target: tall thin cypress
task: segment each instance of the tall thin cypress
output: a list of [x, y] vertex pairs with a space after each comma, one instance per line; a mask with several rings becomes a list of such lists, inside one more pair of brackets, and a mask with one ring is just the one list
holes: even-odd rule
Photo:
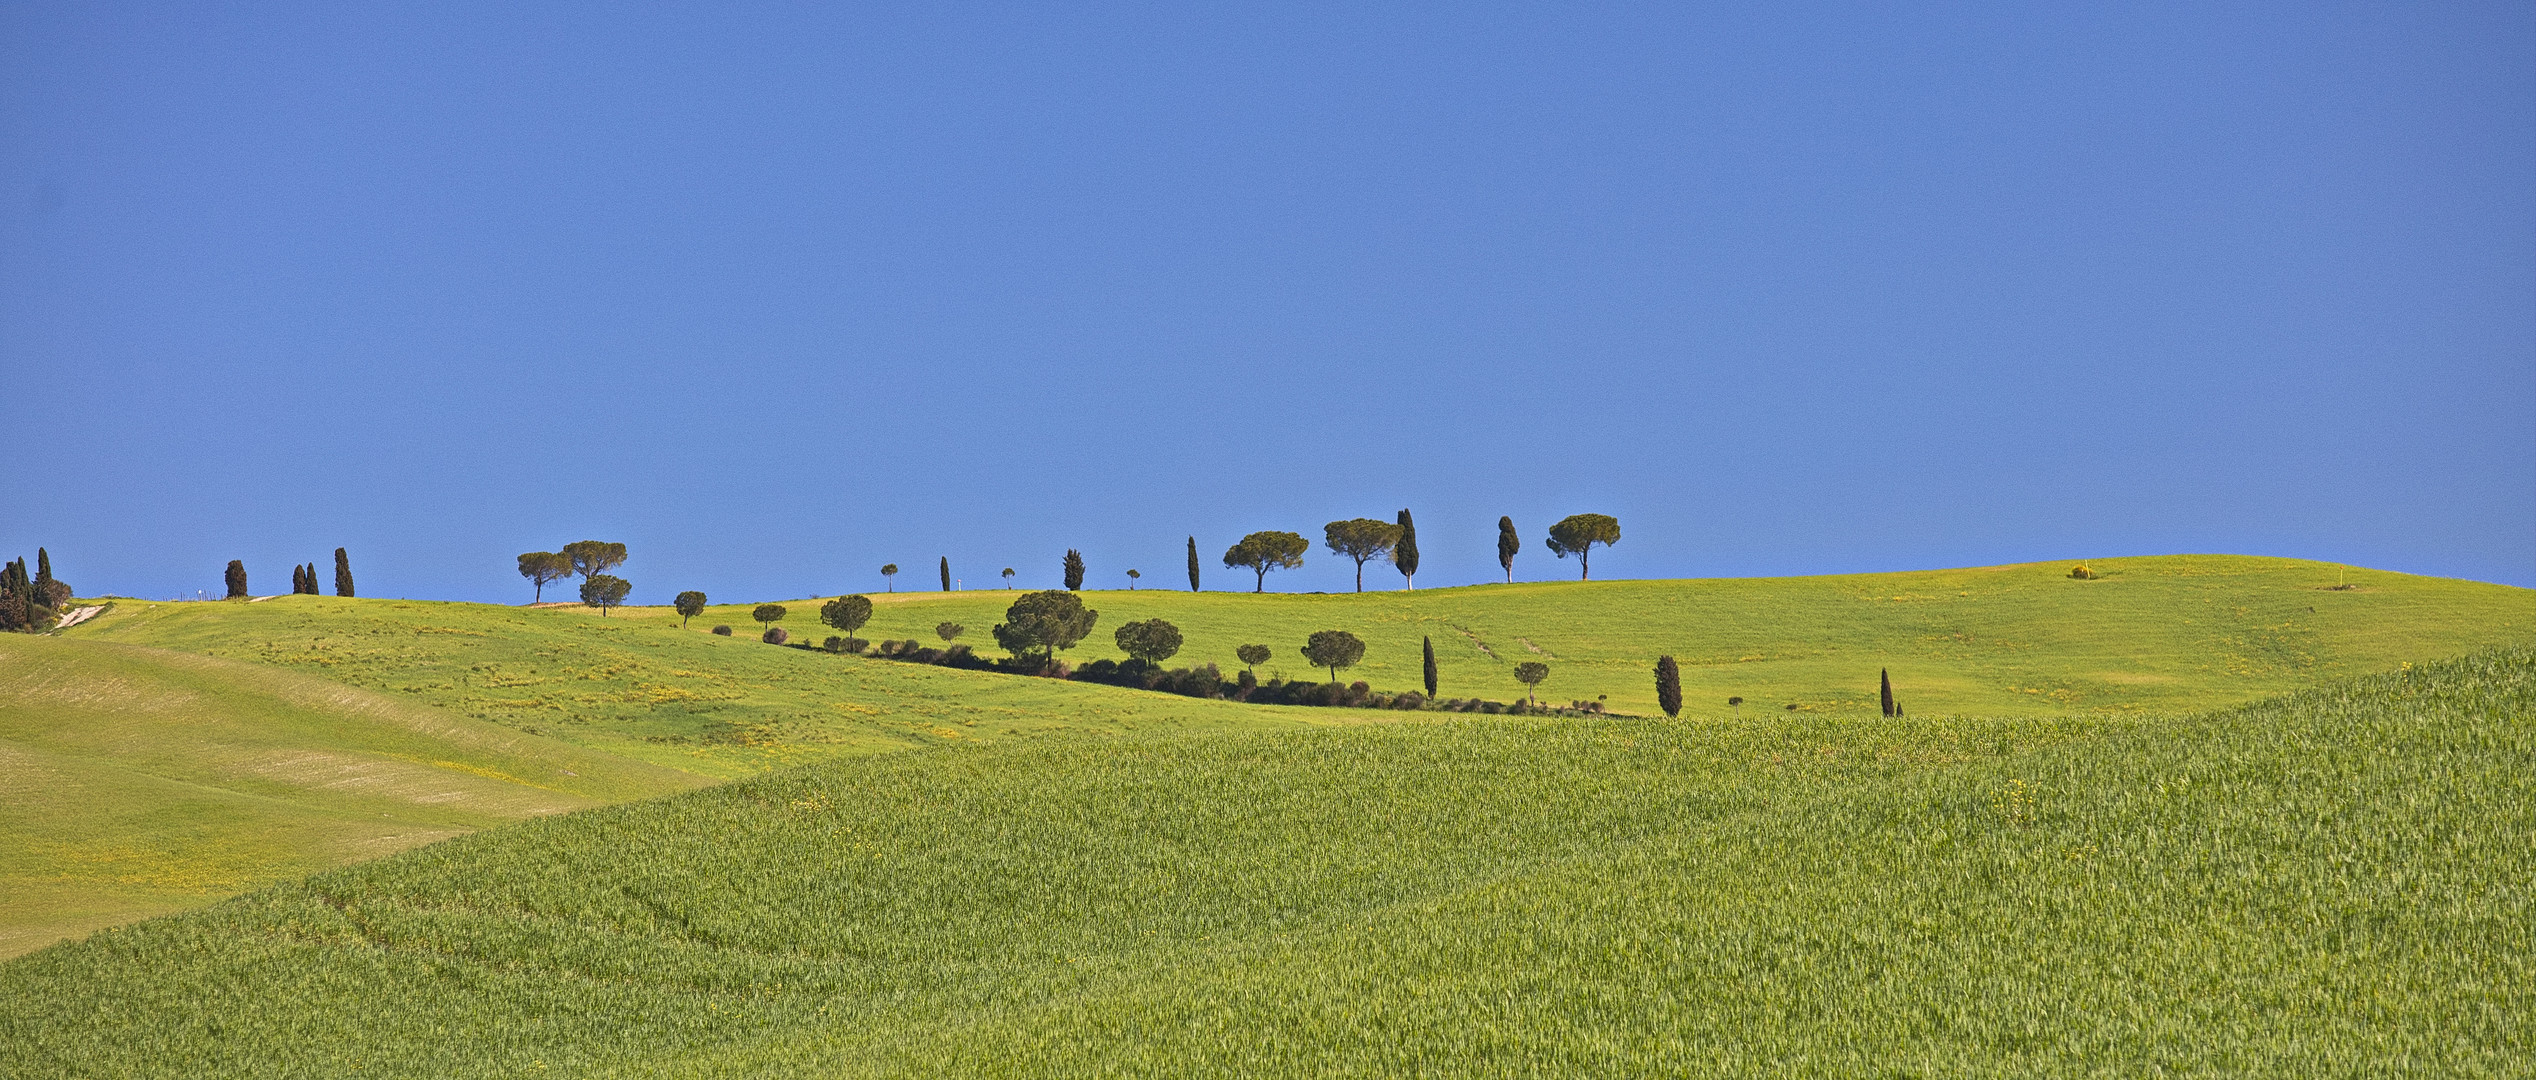
[[1438, 693], [1438, 667], [1431, 637], [1424, 637], [1423, 642], [1423, 668], [1424, 684], [1427, 695], [1431, 700]]
[[940, 575], [942, 591], [949, 592], [952, 588], [952, 583], [947, 561], [947, 555], [941, 557], [940, 566]]
[[296, 595], [312, 592], [308, 578], [309, 569], [308, 565], [294, 565], [292, 573], [292, 593]]
[[1882, 715], [1887, 718], [1893, 718], [1897, 713], [1897, 708], [1889, 676], [1889, 670], [1880, 669], [1881, 695], [1881, 703]]
[[1193, 535], [1188, 538], [1187, 551], [1187, 568], [1190, 587], [1192, 592], [1200, 591], [1200, 563]]
[[334, 579], [336, 594], [341, 597], [355, 597], [354, 583], [346, 548], [338, 547], [334, 553], [335, 570]]
[[1677, 661], [1669, 654], [1660, 657], [1655, 669], [1656, 686], [1659, 703], [1668, 716], [1677, 718], [1682, 704], [1682, 695]]
[[248, 578], [242, 560], [231, 560], [224, 572], [224, 582], [227, 597], [233, 599], [246, 597], [248, 593]]
[[46, 587], [54, 580], [50, 566], [48, 553], [45, 548], [39, 547], [35, 572], [32, 583], [38, 596], [46, 595], [49, 591]]
[[1085, 577], [1085, 564], [1078, 550], [1068, 549], [1063, 564], [1064, 585], [1068, 591], [1079, 591]]
[[1414, 574], [1420, 564], [1414, 525], [1410, 511], [1405, 508], [1400, 511], [1397, 519], [1400, 530], [1400, 535], [1392, 554], [1392, 560], [1403, 575], [1407, 588], [1414, 590]]
[[1498, 557], [1505, 572], [1507, 582], [1511, 584], [1511, 568], [1514, 558], [1521, 546], [1519, 537], [1510, 516], [1501, 516], [1497, 544]]

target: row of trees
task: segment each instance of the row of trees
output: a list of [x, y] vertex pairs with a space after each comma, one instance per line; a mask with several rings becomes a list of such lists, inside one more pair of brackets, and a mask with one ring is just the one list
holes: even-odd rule
[[72, 587], [53, 577], [48, 552], [39, 546], [35, 568], [31, 575], [24, 556], [0, 566], [0, 631], [39, 632], [53, 628], [59, 620], [62, 609], [74, 594]]
[[[225, 596], [231, 600], [250, 597], [248, 574], [242, 560], [231, 560], [223, 571]], [[337, 596], [352, 597], [356, 595], [347, 549], [339, 547], [334, 552], [333, 585]], [[292, 594], [320, 595], [316, 563], [294, 565], [292, 572]]]
[[[1412, 589], [1419, 559], [1414, 522], [1409, 510], [1403, 509], [1395, 522], [1361, 518], [1330, 522], [1324, 528], [1324, 545], [1331, 551], [1355, 562], [1357, 592], [1363, 591], [1363, 567], [1378, 558], [1388, 561], [1404, 576], [1404, 588]], [[1299, 534], [1282, 531], [1262, 531], [1249, 534], [1225, 552], [1222, 563], [1228, 568], [1252, 569], [1255, 574], [1255, 592], [1264, 592], [1265, 575], [1274, 570], [1299, 568], [1311, 545]], [[1572, 553], [1578, 557], [1583, 577], [1590, 578], [1590, 551], [1594, 546], [1615, 546], [1621, 537], [1617, 519], [1602, 514], [1582, 514], [1566, 517], [1549, 529], [1548, 550], [1563, 559]], [[1510, 583], [1513, 562], [1522, 545], [1511, 518], [1501, 516], [1497, 541], [1499, 559]], [[1191, 588], [1198, 586], [1194, 541], [1191, 537]]]

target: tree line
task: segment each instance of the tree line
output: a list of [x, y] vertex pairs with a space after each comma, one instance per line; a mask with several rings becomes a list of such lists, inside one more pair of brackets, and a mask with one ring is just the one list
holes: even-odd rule
[[[232, 559], [223, 570], [224, 596], [228, 599], [243, 599], [251, 597], [248, 572], [243, 560]], [[347, 549], [339, 546], [333, 554], [333, 587], [336, 595], [343, 597], [356, 596], [355, 585]], [[293, 565], [291, 595], [321, 595], [317, 565], [313, 563]]]
[[71, 586], [53, 576], [48, 551], [39, 546], [34, 572], [30, 573], [25, 558], [21, 557], [0, 566], [0, 631], [41, 632], [55, 627], [74, 592]]

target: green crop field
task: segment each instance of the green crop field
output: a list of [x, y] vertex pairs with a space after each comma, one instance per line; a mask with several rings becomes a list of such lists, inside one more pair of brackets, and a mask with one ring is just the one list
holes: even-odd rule
[[1982, 719], [1778, 714], [1712, 722], [1430, 715], [1422, 722], [939, 743], [906, 753], [832, 760], [702, 791], [480, 832], [38, 952], [0, 966], [0, 1073], [13, 1076], [1630, 1075], [2525, 1075], [2536, 990], [2536, 651], [2504, 648], [2201, 714], [2089, 713]]
[[[1276, 646], [1267, 673], [1313, 678], [1295, 651], [1313, 629], [1350, 629], [1370, 643], [1366, 663], [1348, 673], [1393, 691], [1417, 686], [1420, 637], [1436, 641], [1445, 695], [1516, 698], [1510, 667], [1525, 658], [1550, 663], [1549, 701], [1602, 698], [1618, 712], [1655, 713], [1649, 667], [1660, 651], [1681, 658], [1691, 721], [1729, 718], [1728, 696], [1748, 698], [1742, 717], [1873, 719], [1877, 670], [1889, 667], [1912, 715], [2114, 716], [2220, 707], [2350, 674], [2497, 645], [2536, 643], [2536, 592], [2499, 586], [2250, 557], [2164, 557], [2097, 562], [2101, 580], [2072, 581], [2058, 565], [1772, 580], [1566, 582], [1329, 596], [1149, 591], [1086, 594], [1102, 621], [1075, 658], [1118, 657], [1108, 632], [1129, 619], [1168, 618], [1187, 632], [1180, 663], [1222, 662], [1244, 641]], [[289, 595], [246, 604], [124, 602], [56, 639], [9, 646], [53, 649], [59, 686], [119, 679], [69, 660], [169, 654], [108, 651], [109, 642], [229, 659], [221, 679], [278, 687], [290, 671], [361, 691], [448, 730], [498, 732], [515, 751], [674, 768], [643, 784], [569, 789], [579, 806], [792, 765], [953, 743], [997, 743], [1042, 735], [1253, 730], [1399, 719], [1398, 714], [1257, 706], [770, 647], [756, 641], [746, 604], [714, 608], [684, 630], [666, 609], [539, 608]], [[27, 841], [0, 851], [13, 888], [0, 905], [0, 955], [137, 916], [197, 905], [260, 884], [513, 817], [437, 818], [425, 829], [392, 808], [338, 836], [337, 788], [313, 781], [254, 791], [253, 813], [204, 793], [203, 782], [237, 768], [192, 742], [132, 736], [114, 746], [156, 745], [154, 772], [119, 763], [115, 814], [89, 815], [64, 780], [15, 784], [8, 811]], [[0, 699], [11, 769], [67, 770], [60, 746], [102, 744], [154, 713], [113, 704], [81, 709], [23, 689]], [[865, 637], [933, 639], [935, 623], [957, 620], [980, 645], [1015, 593], [881, 594]], [[301, 749], [309, 777], [326, 777], [336, 731], [315, 715], [271, 737]], [[244, 738], [274, 707], [251, 694], [235, 699], [231, 738]], [[821, 637], [815, 599], [791, 602], [786, 624], [800, 639]], [[470, 761], [456, 754], [405, 748], [400, 762]], [[734, 639], [706, 633], [717, 622], [740, 628]], [[489, 775], [534, 775], [480, 762]]]
[[705, 778], [594, 752], [273, 667], [99, 642], [0, 634], [0, 844], [0, 957], [118, 922], [196, 906], [255, 887], [497, 824], [699, 786]]

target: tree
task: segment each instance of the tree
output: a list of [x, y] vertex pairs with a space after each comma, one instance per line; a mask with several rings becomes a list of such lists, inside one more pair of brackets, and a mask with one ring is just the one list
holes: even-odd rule
[[1009, 566], [1001, 570], [1001, 576], [1006, 582], [1008, 590], [1012, 587], [1011, 580], [1015, 575], [1015, 570]]
[[1438, 667], [1430, 636], [1423, 639], [1423, 680], [1426, 693], [1429, 698], [1435, 697], [1438, 691]]
[[1511, 569], [1514, 558], [1520, 548], [1520, 541], [1514, 525], [1509, 516], [1501, 516], [1497, 544], [1497, 551], [1501, 566], [1505, 571], [1507, 582], [1511, 584]]
[[941, 590], [947, 593], [952, 591], [952, 581], [946, 556], [940, 557], [939, 569]]
[[1404, 508], [1399, 513], [1397, 522], [1398, 540], [1391, 557], [1394, 565], [1404, 576], [1405, 587], [1414, 590], [1414, 574], [1418, 568], [1419, 556], [1414, 525], [1409, 509]]
[[302, 594], [310, 591], [306, 578], [307, 566], [295, 565], [292, 572], [292, 594]]
[[1533, 690], [1549, 676], [1549, 669], [1546, 664], [1535, 661], [1518, 664], [1513, 673], [1517, 680], [1527, 686], [1527, 700], [1537, 703]]
[[241, 560], [231, 560], [224, 573], [224, 582], [226, 586], [226, 597], [232, 599], [248, 597], [248, 580], [246, 571]]
[[1252, 568], [1259, 578], [1254, 592], [1264, 592], [1264, 575], [1272, 569], [1301, 567], [1303, 554], [1310, 548], [1308, 542], [1298, 534], [1281, 531], [1262, 531], [1249, 534], [1225, 552], [1222, 564], [1228, 568]]
[[599, 607], [604, 618], [611, 608], [620, 604], [630, 591], [630, 583], [616, 576], [605, 574], [594, 574], [586, 579], [580, 589], [580, 595], [584, 605]]
[[1660, 656], [1655, 669], [1655, 678], [1659, 705], [1669, 717], [1678, 717], [1682, 702], [1682, 696], [1678, 665], [1671, 655]]
[[1183, 643], [1182, 634], [1174, 624], [1160, 619], [1126, 623], [1115, 632], [1114, 637], [1119, 648], [1133, 658], [1153, 664], [1159, 664], [1177, 654]]
[[1024, 594], [1007, 609], [1006, 621], [995, 626], [992, 632], [998, 644], [1019, 657], [1038, 651], [1044, 658], [1052, 658], [1055, 651], [1071, 648], [1089, 634], [1097, 621], [1098, 612], [1083, 606], [1079, 598], [1069, 591], [1045, 590]]
[[1373, 519], [1358, 518], [1331, 522], [1325, 526], [1325, 544], [1333, 552], [1352, 559], [1356, 565], [1356, 591], [1362, 593], [1362, 568], [1365, 562], [1391, 552], [1401, 536], [1397, 525]]
[[[64, 607], [75, 593], [71, 586], [53, 576], [50, 565], [48, 552], [39, 546], [36, 573], [25, 591], [32, 606], [57, 609]], [[24, 562], [20, 559], [22, 572]]]
[[1735, 712], [1738, 719], [1740, 712], [1740, 706], [1745, 700], [1739, 696], [1730, 696], [1728, 703]]
[[1312, 633], [1301, 652], [1314, 666], [1328, 668], [1331, 673], [1331, 682], [1336, 683], [1338, 670], [1355, 665], [1363, 656], [1365, 647], [1362, 641], [1347, 631], [1325, 630]]
[[520, 575], [532, 581], [535, 588], [533, 603], [542, 602], [542, 585], [572, 576], [574, 568], [571, 558], [562, 554], [550, 552], [531, 552], [518, 555], [518, 568]]
[[1188, 538], [1187, 545], [1187, 569], [1191, 592], [1200, 591], [1200, 562], [1193, 535]]
[[1589, 555], [1591, 547], [1598, 544], [1608, 547], [1616, 544], [1620, 538], [1620, 528], [1615, 518], [1599, 514], [1579, 514], [1564, 518], [1550, 529], [1548, 546], [1552, 553], [1562, 559], [1571, 553], [1579, 555], [1582, 579], [1590, 579]]
[[784, 605], [768, 603], [757, 605], [752, 612], [752, 618], [763, 626], [771, 628], [772, 624], [782, 621], [788, 616], [788, 610]]
[[708, 603], [707, 595], [700, 591], [689, 590], [679, 593], [674, 600], [674, 609], [682, 618], [682, 628], [686, 626], [689, 619], [703, 612]]
[[900, 571], [896, 563], [887, 563], [880, 569], [887, 585], [887, 591], [894, 593], [894, 575]]
[[823, 605], [819, 616], [822, 623], [843, 632], [849, 638], [848, 649], [856, 648], [851, 644], [852, 635], [869, 621], [875, 608], [866, 595], [854, 594], [839, 597]]
[[1244, 644], [1237, 647], [1236, 656], [1247, 668], [1254, 669], [1258, 664], [1266, 662], [1273, 654], [1269, 646], [1262, 644]]
[[[334, 583], [336, 596], [349, 598], [355, 596], [354, 580], [350, 567], [347, 550], [339, 546], [334, 553]], [[315, 569], [311, 567], [313, 579]]]
[[625, 544], [586, 540], [567, 544], [561, 551], [573, 571], [586, 579], [621, 565], [628, 559]]
[[1126, 575], [1130, 581], [1130, 585], [1131, 591], [1135, 591], [1141, 575], [1137, 569], [1131, 568], [1126, 571]]
[[945, 621], [937, 624], [935, 630], [939, 638], [947, 643], [955, 641], [965, 630], [965, 626], [957, 622]]
[[1069, 548], [1065, 556], [1063, 566], [1063, 581], [1067, 591], [1079, 591], [1085, 577], [1085, 566], [1079, 551]]
[[1893, 692], [1888, 669], [1880, 669], [1880, 691], [1882, 716], [1892, 718], [1901, 715]]

